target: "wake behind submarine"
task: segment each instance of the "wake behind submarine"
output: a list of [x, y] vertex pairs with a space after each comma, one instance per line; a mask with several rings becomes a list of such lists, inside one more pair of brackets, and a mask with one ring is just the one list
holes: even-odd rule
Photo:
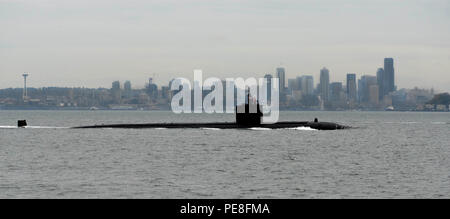
[[[319, 122], [317, 118], [312, 122], [280, 122], [273, 124], [263, 124], [262, 121], [263, 114], [261, 111], [259, 102], [252, 103], [249, 102], [239, 106], [236, 106], [236, 110], [235, 114], [236, 120], [234, 123], [161, 123], [139, 124], [122, 124], [100, 125], [74, 127], [72, 128], [79, 129], [111, 128], [135, 129], [154, 128], [179, 129], [184, 129], [191, 128], [189, 129], [204, 128], [227, 129], [239, 129], [258, 128], [279, 129], [290, 128], [307, 127], [318, 130], [337, 130], [350, 128], [350, 127], [328, 122]], [[256, 104], [257, 113], [251, 113], [250, 109], [254, 108]]]

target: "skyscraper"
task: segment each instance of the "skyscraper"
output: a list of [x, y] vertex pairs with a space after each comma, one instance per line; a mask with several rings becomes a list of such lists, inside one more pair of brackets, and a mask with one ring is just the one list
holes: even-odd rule
[[329, 71], [328, 69], [324, 67], [320, 72], [320, 91], [321, 99], [324, 101], [328, 101], [329, 99], [329, 93], [330, 95], [329, 88], [329, 80], [330, 82], [329, 75]]
[[124, 84], [124, 90], [127, 91], [127, 92], [132, 90], [131, 82], [130, 81], [126, 81]]
[[124, 95], [126, 98], [130, 98], [131, 97], [132, 89], [131, 83], [130, 81], [126, 81], [124, 84]]
[[[385, 58], [384, 63], [385, 78], [383, 79], [386, 81], [387, 89], [386, 89], [389, 93], [395, 91], [395, 77], [394, 62], [393, 58]], [[385, 96], [387, 94], [386, 92]]]
[[118, 81], [114, 81], [112, 84], [112, 90], [116, 91], [114, 90], [120, 90], [121, 89], [120, 82]]
[[347, 84], [346, 82], [347, 88], [347, 92], [346, 90], [347, 95], [347, 99], [350, 101], [356, 102], [357, 96], [356, 76], [356, 75], [357, 74], [347, 74]]
[[285, 103], [287, 99], [286, 94], [286, 82], [285, 73], [285, 69], [280, 67], [281, 68], [277, 68], [277, 76], [279, 79], [279, 100], [281, 104]]
[[279, 87], [280, 93], [284, 93], [286, 86], [285, 82], [286, 84], [285, 69], [281, 67], [279, 68], [277, 68], [277, 76], [279, 79]]
[[266, 86], [267, 84], [267, 99], [270, 104], [271, 102], [271, 94], [272, 84], [272, 80], [273, 76], [271, 74], [267, 74], [263, 77], [267, 80], [266, 84], [267, 82]]
[[379, 68], [377, 71], [377, 83], [379, 87], [379, 98], [382, 99], [385, 95], [389, 93], [387, 90], [387, 85], [386, 81], [385, 72], [383, 68]]
[[112, 83], [112, 87], [111, 92], [114, 102], [115, 103], [120, 104], [121, 102], [121, 86], [119, 81], [115, 81]]

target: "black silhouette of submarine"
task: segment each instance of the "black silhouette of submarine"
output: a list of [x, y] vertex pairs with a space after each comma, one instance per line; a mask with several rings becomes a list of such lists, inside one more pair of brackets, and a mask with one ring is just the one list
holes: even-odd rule
[[[189, 128], [192, 129], [203, 128], [226, 129], [239, 129], [258, 128], [279, 129], [290, 128], [307, 127], [318, 130], [333, 130], [346, 129], [350, 127], [328, 122], [319, 122], [317, 118], [312, 122], [280, 122], [272, 124], [263, 124], [262, 121], [263, 114], [261, 111], [259, 102], [252, 103], [248, 102], [236, 107], [235, 115], [236, 119], [236, 123], [161, 123], [139, 124], [122, 124], [100, 125], [74, 127], [72, 128], [79, 129], [113, 128], [132, 129], [156, 128], [179, 129], [185, 129]], [[256, 104], [256, 114], [254, 108]], [[249, 94], [248, 101], [250, 98]]]

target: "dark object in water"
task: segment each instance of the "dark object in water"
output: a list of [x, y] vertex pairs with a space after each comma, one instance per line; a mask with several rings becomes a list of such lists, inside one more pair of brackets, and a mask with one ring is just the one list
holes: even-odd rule
[[318, 118], [315, 118], [314, 121], [314, 123], [318, 123]]
[[19, 129], [21, 127], [26, 127], [27, 125], [27, 121], [25, 120], [18, 120], [18, 125]]
[[238, 106], [236, 106], [236, 110], [235, 114], [236, 120], [236, 124], [240, 127], [260, 127], [262, 122], [263, 113], [261, 111], [259, 102], [254, 103], [250, 103], [250, 95], [248, 95], [248, 103]]
[[199, 128], [206, 128], [229, 129], [234, 129], [257, 128], [282, 129], [289, 128], [308, 127], [313, 129], [322, 130], [333, 130], [346, 129], [350, 127], [340, 125], [335, 123], [317, 122], [319, 123], [309, 122], [281, 122], [273, 124], [261, 124], [256, 126], [240, 125], [236, 123], [161, 123], [139, 124], [123, 124], [101, 125], [78, 127], [73, 127], [77, 129], [96, 128], [114, 128], [135, 129], [156, 128], [179, 129], [184, 129], [188, 128], [192, 129]]
[[258, 128], [280, 129], [287, 128], [308, 127], [319, 130], [332, 130], [345, 129], [350, 127], [340, 125], [335, 123], [318, 122], [317, 117], [314, 122], [280, 122], [273, 124], [262, 124], [261, 119], [262, 121], [263, 114], [260, 109], [260, 104], [257, 102], [251, 104], [249, 100], [248, 103], [236, 107], [236, 123], [164, 123], [142, 124], [124, 124], [102, 125], [75, 127], [76, 128], [125, 128], [132, 129], [155, 128], [180, 129], [185, 128], [206, 128], [229, 129]]

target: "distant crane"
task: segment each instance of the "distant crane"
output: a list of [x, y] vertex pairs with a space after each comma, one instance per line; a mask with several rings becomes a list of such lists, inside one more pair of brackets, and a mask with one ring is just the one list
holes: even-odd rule
[[25, 72], [22, 76], [24, 77], [24, 83], [23, 96], [23, 100], [27, 100], [28, 99], [27, 90], [27, 78], [29, 75], [29, 74]]

